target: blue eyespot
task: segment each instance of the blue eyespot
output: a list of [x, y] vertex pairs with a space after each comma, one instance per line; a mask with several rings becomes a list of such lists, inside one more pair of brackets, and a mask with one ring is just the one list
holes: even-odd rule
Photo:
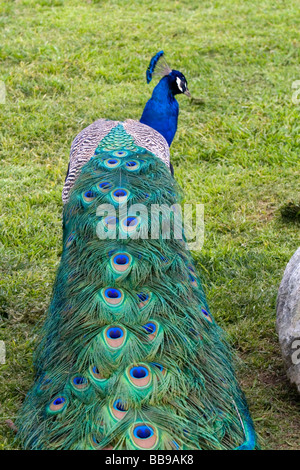
[[90, 198], [94, 197], [95, 196], [94, 192], [90, 191], [86, 191], [88, 192], [85, 192], [85, 197]]
[[128, 152], [124, 151], [117, 151], [113, 152], [113, 155], [119, 157], [124, 157], [128, 155]]
[[114, 288], [105, 288], [107, 289], [102, 289], [101, 293], [102, 297], [106, 303], [107, 304], [112, 307], [116, 307], [121, 305], [121, 304], [124, 300], [124, 294], [121, 290]]
[[213, 323], [213, 320], [211, 316], [206, 310], [202, 308], [201, 310], [207, 320], [211, 323]]
[[128, 228], [129, 226], [132, 227], [137, 225], [138, 221], [137, 217], [131, 216], [130, 216], [126, 218], [125, 223], [125, 224]]
[[113, 191], [111, 195], [114, 201], [118, 203], [120, 203], [125, 202], [128, 198], [130, 193], [126, 189], [120, 188], [119, 188], [114, 191]]
[[148, 369], [142, 366], [138, 366], [130, 369], [130, 374], [133, 378], [138, 379], [144, 378], [148, 376], [149, 374]]
[[134, 171], [139, 169], [140, 167], [140, 163], [137, 161], [134, 160], [126, 162], [126, 167], [128, 171]]
[[128, 410], [128, 409], [125, 404], [124, 405], [120, 399], [118, 399], [114, 402], [113, 407], [113, 408], [119, 411], [124, 412]]
[[75, 385], [82, 385], [87, 383], [87, 379], [86, 378], [81, 376], [78, 376], [73, 379], [74, 386]]
[[151, 322], [148, 322], [148, 323], [142, 326], [146, 331], [147, 334], [151, 334], [155, 333], [156, 329], [157, 329], [155, 324]]
[[110, 168], [115, 168], [119, 166], [120, 164], [120, 160], [118, 159], [108, 158], [110, 159], [106, 159], [104, 162], [105, 167]]
[[88, 203], [92, 202], [97, 196], [97, 194], [91, 190], [89, 190], [85, 192], [82, 196], [84, 201]]
[[111, 299], [116, 299], [121, 298], [122, 294], [121, 293], [118, 289], [110, 288], [105, 290], [105, 296]]
[[56, 398], [53, 402], [53, 405], [57, 406], [65, 403], [66, 401], [64, 397], [60, 397]]
[[98, 185], [99, 189], [103, 192], [107, 192], [112, 188], [112, 184], [110, 182], [104, 181], [105, 182], [100, 182]]
[[135, 427], [135, 428], [133, 432], [135, 438], [142, 439], [147, 439], [153, 436], [154, 434], [154, 433], [153, 429], [147, 426], [143, 425]]
[[116, 253], [111, 259], [111, 263], [112, 269], [116, 272], [121, 274], [125, 274], [130, 268], [132, 264], [132, 259], [131, 255], [124, 253]]
[[196, 287], [198, 286], [196, 278], [191, 274], [189, 272], [189, 278], [192, 285], [192, 286]]
[[117, 255], [116, 257], [115, 255], [114, 261], [116, 264], [121, 265], [126, 265], [129, 261], [129, 257], [126, 255]]
[[140, 225], [141, 219], [139, 216], [128, 216], [121, 221], [121, 225], [124, 231], [125, 232], [129, 233], [129, 234], [136, 231]]
[[113, 195], [117, 198], [124, 197], [127, 195], [127, 191], [121, 189], [117, 189], [119, 190], [114, 191]]
[[137, 294], [137, 295], [140, 301], [141, 300], [143, 302], [147, 301], [149, 298], [149, 294], [145, 293], [141, 293]]
[[124, 333], [122, 329], [118, 327], [113, 327], [107, 330], [107, 336], [112, 339], [116, 339], [120, 338], [124, 336]]
[[51, 415], [60, 413], [66, 408], [67, 404], [67, 399], [63, 396], [58, 396], [50, 402], [46, 409], [47, 413], [51, 414]]

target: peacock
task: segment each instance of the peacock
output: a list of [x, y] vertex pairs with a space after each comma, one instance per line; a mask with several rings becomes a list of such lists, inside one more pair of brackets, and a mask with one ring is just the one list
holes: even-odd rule
[[[169, 67], [161, 51], [152, 58], [146, 74], [148, 84], [155, 75], [160, 79], [144, 109], [140, 120], [118, 121], [99, 119], [81, 132], [72, 143], [69, 167], [62, 194], [63, 204], [63, 249], [50, 304], [34, 355], [35, 380], [19, 412], [17, 423], [17, 437], [23, 449], [40, 450], [215, 450], [237, 449], [250, 450], [257, 448], [257, 440], [246, 401], [235, 376], [232, 353], [223, 331], [216, 323], [209, 309], [202, 286], [184, 235], [175, 238], [175, 211], [164, 210], [175, 207], [182, 199], [182, 193], [173, 176], [170, 160], [170, 146], [176, 133], [179, 107], [175, 96], [181, 94], [190, 96], [185, 75]], [[151, 237], [153, 227], [169, 218], [173, 224], [168, 238], [161, 229], [156, 237]], [[156, 216], [151, 216], [152, 206], [163, 208]]]

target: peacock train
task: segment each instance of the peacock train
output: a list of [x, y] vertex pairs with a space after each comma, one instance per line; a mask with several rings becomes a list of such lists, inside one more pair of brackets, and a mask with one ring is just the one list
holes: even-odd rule
[[[63, 249], [50, 304], [34, 356], [35, 380], [20, 410], [16, 424], [18, 429], [17, 437], [23, 449], [40, 450], [251, 450], [257, 448], [257, 440], [246, 402], [235, 375], [232, 354], [222, 330], [216, 323], [210, 311], [184, 235], [180, 238], [174, 237], [174, 223], [169, 238], [160, 233], [155, 239], [151, 237], [151, 227], [156, 222], [151, 219], [151, 205], [172, 207], [181, 201], [182, 193], [174, 178], [170, 157], [170, 147], [177, 129], [179, 106], [175, 96], [181, 94], [190, 95], [184, 75], [168, 66], [161, 51], [152, 58], [146, 74], [148, 84], [155, 74], [160, 79], [144, 109], [140, 121], [129, 119], [123, 122], [99, 119], [81, 132], [71, 146], [69, 167], [63, 190]], [[163, 211], [159, 218], [167, 217]]]

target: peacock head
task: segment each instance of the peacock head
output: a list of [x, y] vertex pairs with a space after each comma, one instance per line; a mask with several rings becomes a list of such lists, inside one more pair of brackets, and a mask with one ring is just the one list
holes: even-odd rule
[[152, 57], [148, 68], [146, 72], [147, 84], [151, 81], [153, 76], [166, 77], [169, 83], [169, 87], [174, 95], [179, 94], [184, 94], [191, 98], [191, 95], [187, 86], [187, 81], [185, 77], [181, 72], [176, 70], [172, 70], [168, 65], [163, 56], [164, 52], [160, 50], [156, 55]]
[[185, 77], [181, 72], [176, 70], [172, 70], [168, 75], [169, 82], [173, 95], [180, 94], [184, 94], [188, 96], [188, 97], [192, 97], [188, 89], [187, 85], [187, 81]]

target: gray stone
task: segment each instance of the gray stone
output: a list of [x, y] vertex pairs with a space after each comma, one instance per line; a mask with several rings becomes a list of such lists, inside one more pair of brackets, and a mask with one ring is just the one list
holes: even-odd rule
[[284, 362], [289, 380], [297, 386], [300, 393], [300, 247], [290, 260], [285, 270], [279, 289], [277, 301], [277, 329]]

